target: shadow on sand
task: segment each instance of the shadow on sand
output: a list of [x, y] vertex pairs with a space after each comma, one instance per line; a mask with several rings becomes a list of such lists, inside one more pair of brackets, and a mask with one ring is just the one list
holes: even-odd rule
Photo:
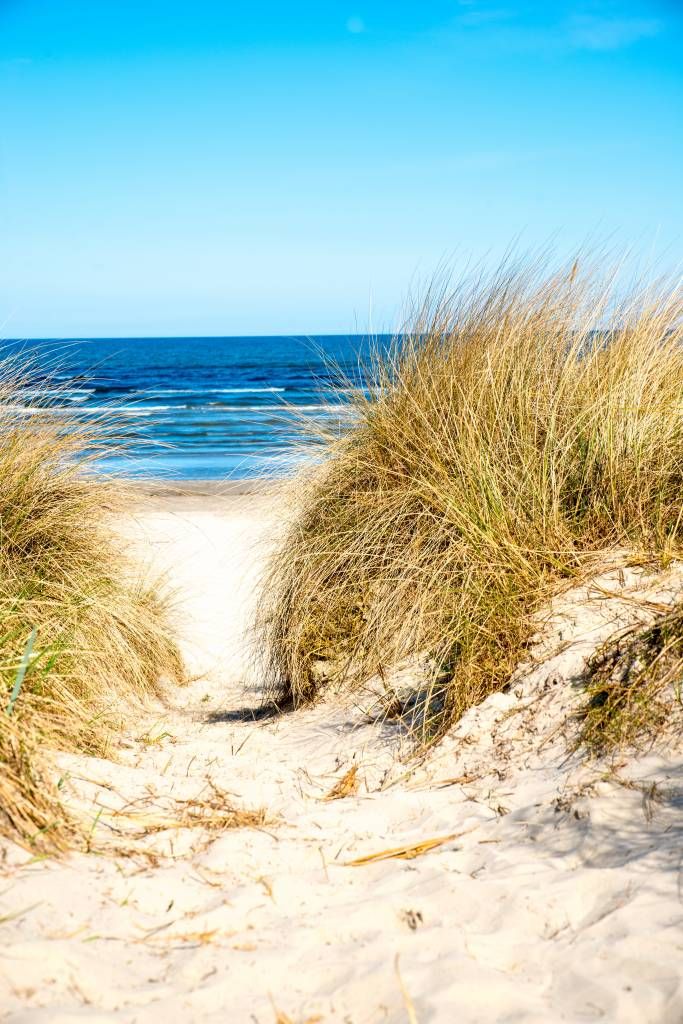
[[234, 709], [213, 711], [206, 718], [207, 724], [232, 723], [247, 723], [269, 721], [277, 718], [294, 710], [294, 705], [290, 702], [275, 703], [271, 701], [251, 706], [245, 706]]

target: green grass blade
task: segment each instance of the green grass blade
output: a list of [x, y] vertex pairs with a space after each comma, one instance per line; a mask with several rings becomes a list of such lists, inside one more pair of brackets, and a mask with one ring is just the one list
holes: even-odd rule
[[7, 709], [7, 714], [11, 715], [22, 686], [29, 663], [37, 633], [36, 627], [34, 627], [28, 639], [14, 683]]

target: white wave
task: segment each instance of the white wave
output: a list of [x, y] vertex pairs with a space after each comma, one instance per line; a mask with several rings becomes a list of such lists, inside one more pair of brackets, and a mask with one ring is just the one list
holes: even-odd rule
[[5, 410], [27, 414], [60, 415], [74, 415], [78, 413], [111, 413], [115, 415], [121, 414], [134, 416], [139, 415], [147, 416], [154, 412], [183, 410], [189, 408], [185, 405], [161, 405], [153, 406], [133, 405], [123, 406], [112, 403], [111, 405], [69, 407], [61, 406], [36, 406], [0, 405], [0, 412]]
[[283, 387], [239, 387], [235, 388], [201, 388], [157, 389], [146, 389], [135, 394], [159, 397], [177, 395], [233, 394], [250, 393], [278, 393], [287, 390]]
[[207, 410], [233, 412], [247, 411], [262, 412], [277, 412], [282, 414], [295, 413], [299, 411], [347, 411], [348, 407], [342, 404], [296, 404], [292, 403], [288, 404], [283, 404], [273, 405], [219, 405], [203, 407], [198, 408], [196, 411]]
[[353, 412], [352, 408], [344, 404], [309, 404], [231, 405], [219, 404], [191, 407], [186, 404], [172, 405], [119, 405], [113, 402], [109, 405], [32, 406], [8, 405], [0, 405], [0, 412], [4, 410], [26, 414], [60, 415], [93, 414], [101, 414], [110, 413], [114, 415], [148, 416], [156, 412], [167, 412], [190, 411], [191, 417], [200, 414], [242, 413], [246, 412], [263, 413], [276, 413], [282, 415], [295, 415], [299, 412], [323, 412], [347, 415]]
[[121, 413], [134, 415], [139, 413], [148, 414], [152, 412], [173, 411], [184, 410], [189, 407], [186, 405], [120, 405], [113, 402], [111, 405], [83, 407], [77, 411], [88, 412], [104, 412]]
[[63, 388], [30, 388], [20, 389], [18, 392], [21, 398], [54, 398], [67, 397], [71, 400], [87, 400], [88, 396], [95, 393], [96, 388]]

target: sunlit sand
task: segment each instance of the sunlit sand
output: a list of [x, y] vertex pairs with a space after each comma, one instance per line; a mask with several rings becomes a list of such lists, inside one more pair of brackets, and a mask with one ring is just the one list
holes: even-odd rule
[[[681, 751], [619, 760], [608, 774], [571, 753], [573, 678], [617, 614], [632, 615], [632, 601], [607, 605], [599, 590], [577, 592], [554, 610], [536, 666], [520, 673], [509, 689], [467, 713], [452, 734], [421, 764], [402, 762], [403, 742], [397, 726], [372, 720], [365, 701], [333, 698], [312, 708], [278, 716], [261, 707], [257, 664], [248, 630], [260, 563], [281, 521], [278, 494], [218, 494], [201, 487], [157, 489], [125, 526], [143, 557], [168, 570], [179, 593], [178, 628], [194, 682], [173, 692], [130, 730], [114, 760], [59, 755], [70, 805], [91, 817], [93, 844], [110, 853], [39, 860], [5, 843], [3, 948], [0, 958], [0, 1004], [10, 1022], [98, 1022], [325, 1021], [581, 1021], [597, 1019], [631, 1022], [678, 1020], [683, 1002], [680, 960]], [[658, 577], [605, 575], [602, 585], [664, 602], [682, 587], [683, 572], [676, 565]], [[340, 783], [355, 768], [347, 795], [328, 800]]]

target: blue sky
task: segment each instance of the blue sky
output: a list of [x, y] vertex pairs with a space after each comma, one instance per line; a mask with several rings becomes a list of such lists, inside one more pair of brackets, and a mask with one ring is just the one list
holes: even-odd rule
[[495, 260], [516, 236], [531, 247], [555, 235], [561, 253], [592, 237], [613, 239], [670, 264], [680, 264], [683, 239], [683, 70], [683, 4], [653, 0], [546, 0], [425, 0], [413, 3], [362, 0], [280, 3], [191, 0], [0, 0], [0, 333], [6, 337], [306, 333], [392, 328], [406, 290], [446, 258]]

